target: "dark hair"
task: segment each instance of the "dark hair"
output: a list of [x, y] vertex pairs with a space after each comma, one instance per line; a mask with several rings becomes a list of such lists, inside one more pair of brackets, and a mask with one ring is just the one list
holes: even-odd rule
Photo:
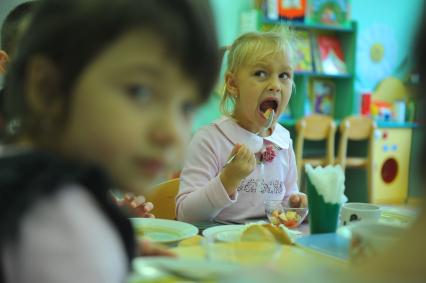
[[26, 67], [31, 57], [35, 55], [43, 55], [52, 61], [59, 71], [60, 84], [59, 91], [65, 100], [69, 100], [70, 91], [82, 70], [104, 49], [122, 34], [130, 29], [141, 28], [147, 28], [153, 31], [163, 39], [172, 58], [177, 60], [184, 72], [194, 79], [198, 84], [200, 96], [202, 102], [208, 98], [218, 76], [220, 66], [219, 57], [219, 51], [213, 17], [207, 0], [86, 0], [41, 0], [38, 4], [32, 18], [31, 24], [22, 38], [17, 54], [11, 64], [5, 80], [6, 98], [6, 122], [10, 124], [17, 120], [21, 122], [21, 131], [33, 133], [38, 130], [29, 124], [33, 118], [25, 99], [24, 91], [26, 76]]
[[1, 48], [6, 52], [11, 55], [15, 52], [17, 44], [20, 38], [24, 31], [25, 27], [22, 26], [25, 20], [29, 19], [29, 17], [32, 13], [35, 2], [25, 2], [15, 7], [7, 16], [3, 23], [1, 31]]

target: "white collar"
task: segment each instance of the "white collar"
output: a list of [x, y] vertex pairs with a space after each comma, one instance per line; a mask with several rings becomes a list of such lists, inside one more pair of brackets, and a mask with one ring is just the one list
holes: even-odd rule
[[245, 144], [252, 152], [256, 152], [260, 151], [263, 145], [263, 141], [267, 140], [272, 143], [283, 149], [289, 149], [291, 141], [289, 131], [279, 124], [276, 124], [274, 131], [271, 136], [265, 137], [261, 137], [243, 128], [236, 123], [233, 119], [227, 117], [223, 117], [213, 122], [214, 124], [219, 130], [231, 143], [236, 144]]

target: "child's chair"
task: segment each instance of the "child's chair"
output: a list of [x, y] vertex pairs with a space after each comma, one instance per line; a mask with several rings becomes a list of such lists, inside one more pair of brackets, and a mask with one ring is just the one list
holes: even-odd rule
[[[304, 164], [311, 164], [314, 166], [334, 164], [334, 145], [336, 126], [332, 117], [326, 115], [314, 114], [299, 120], [296, 125], [296, 147], [295, 152], [296, 156], [296, 160], [299, 177], [298, 185], [300, 189], [304, 174], [303, 175]], [[305, 158], [303, 153], [304, 143], [305, 140], [312, 141], [319, 141], [326, 140], [327, 145], [325, 152], [325, 156], [317, 156]]]
[[179, 178], [175, 178], [161, 183], [152, 189], [149, 194], [146, 195], [146, 201], [153, 203], [154, 209], [150, 213], [154, 214], [156, 218], [167, 219], [172, 219], [172, 220], [176, 219], [176, 214], [175, 210], [176, 208], [175, 199], [178, 193], [179, 187]]
[[[374, 133], [377, 127], [375, 122], [370, 118], [362, 116], [351, 116], [344, 119], [341, 123], [339, 129], [341, 135], [339, 144], [338, 155], [336, 163], [340, 165], [344, 171], [346, 167], [355, 168], [365, 168], [367, 173], [367, 181], [368, 201], [371, 201], [371, 196], [373, 184], [372, 183], [373, 157], [372, 152]], [[368, 151], [366, 156], [360, 157], [347, 157], [347, 149], [349, 140], [357, 141], [368, 140]]]

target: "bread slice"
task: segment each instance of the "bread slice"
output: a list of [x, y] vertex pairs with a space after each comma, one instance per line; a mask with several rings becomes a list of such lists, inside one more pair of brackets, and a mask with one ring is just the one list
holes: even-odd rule
[[241, 236], [241, 241], [275, 241], [281, 244], [292, 245], [293, 243], [291, 239], [287, 233], [282, 229], [274, 225], [270, 224], [254, 224], [247, 227], [243, 232]]
[[291, 245], [293, 244], [293, 242], [288, 234], [282, 229], [281, 228], [271, 224], [263, 224], [262, 227], [268, 230], [274, 237], [277, 242], [282, 244]]
[[261, 225], [255, 224], [251, 225], [249, 225], [243, 232], [241, 236], [241, 241], [246, 241], [244, 242], [253, 241], [276, 241], [274, 235], [266, 228]]

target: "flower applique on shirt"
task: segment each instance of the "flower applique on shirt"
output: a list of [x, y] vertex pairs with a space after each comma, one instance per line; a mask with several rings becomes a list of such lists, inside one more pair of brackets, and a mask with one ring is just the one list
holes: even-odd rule
[[264, 144], [261, 150], [255, 155], [258, 163], [267, 163], [272, 162], [277, 155], [279, 150], [281, 150], [281, 148], [272, 143], [266, 143], [268, 144]]

